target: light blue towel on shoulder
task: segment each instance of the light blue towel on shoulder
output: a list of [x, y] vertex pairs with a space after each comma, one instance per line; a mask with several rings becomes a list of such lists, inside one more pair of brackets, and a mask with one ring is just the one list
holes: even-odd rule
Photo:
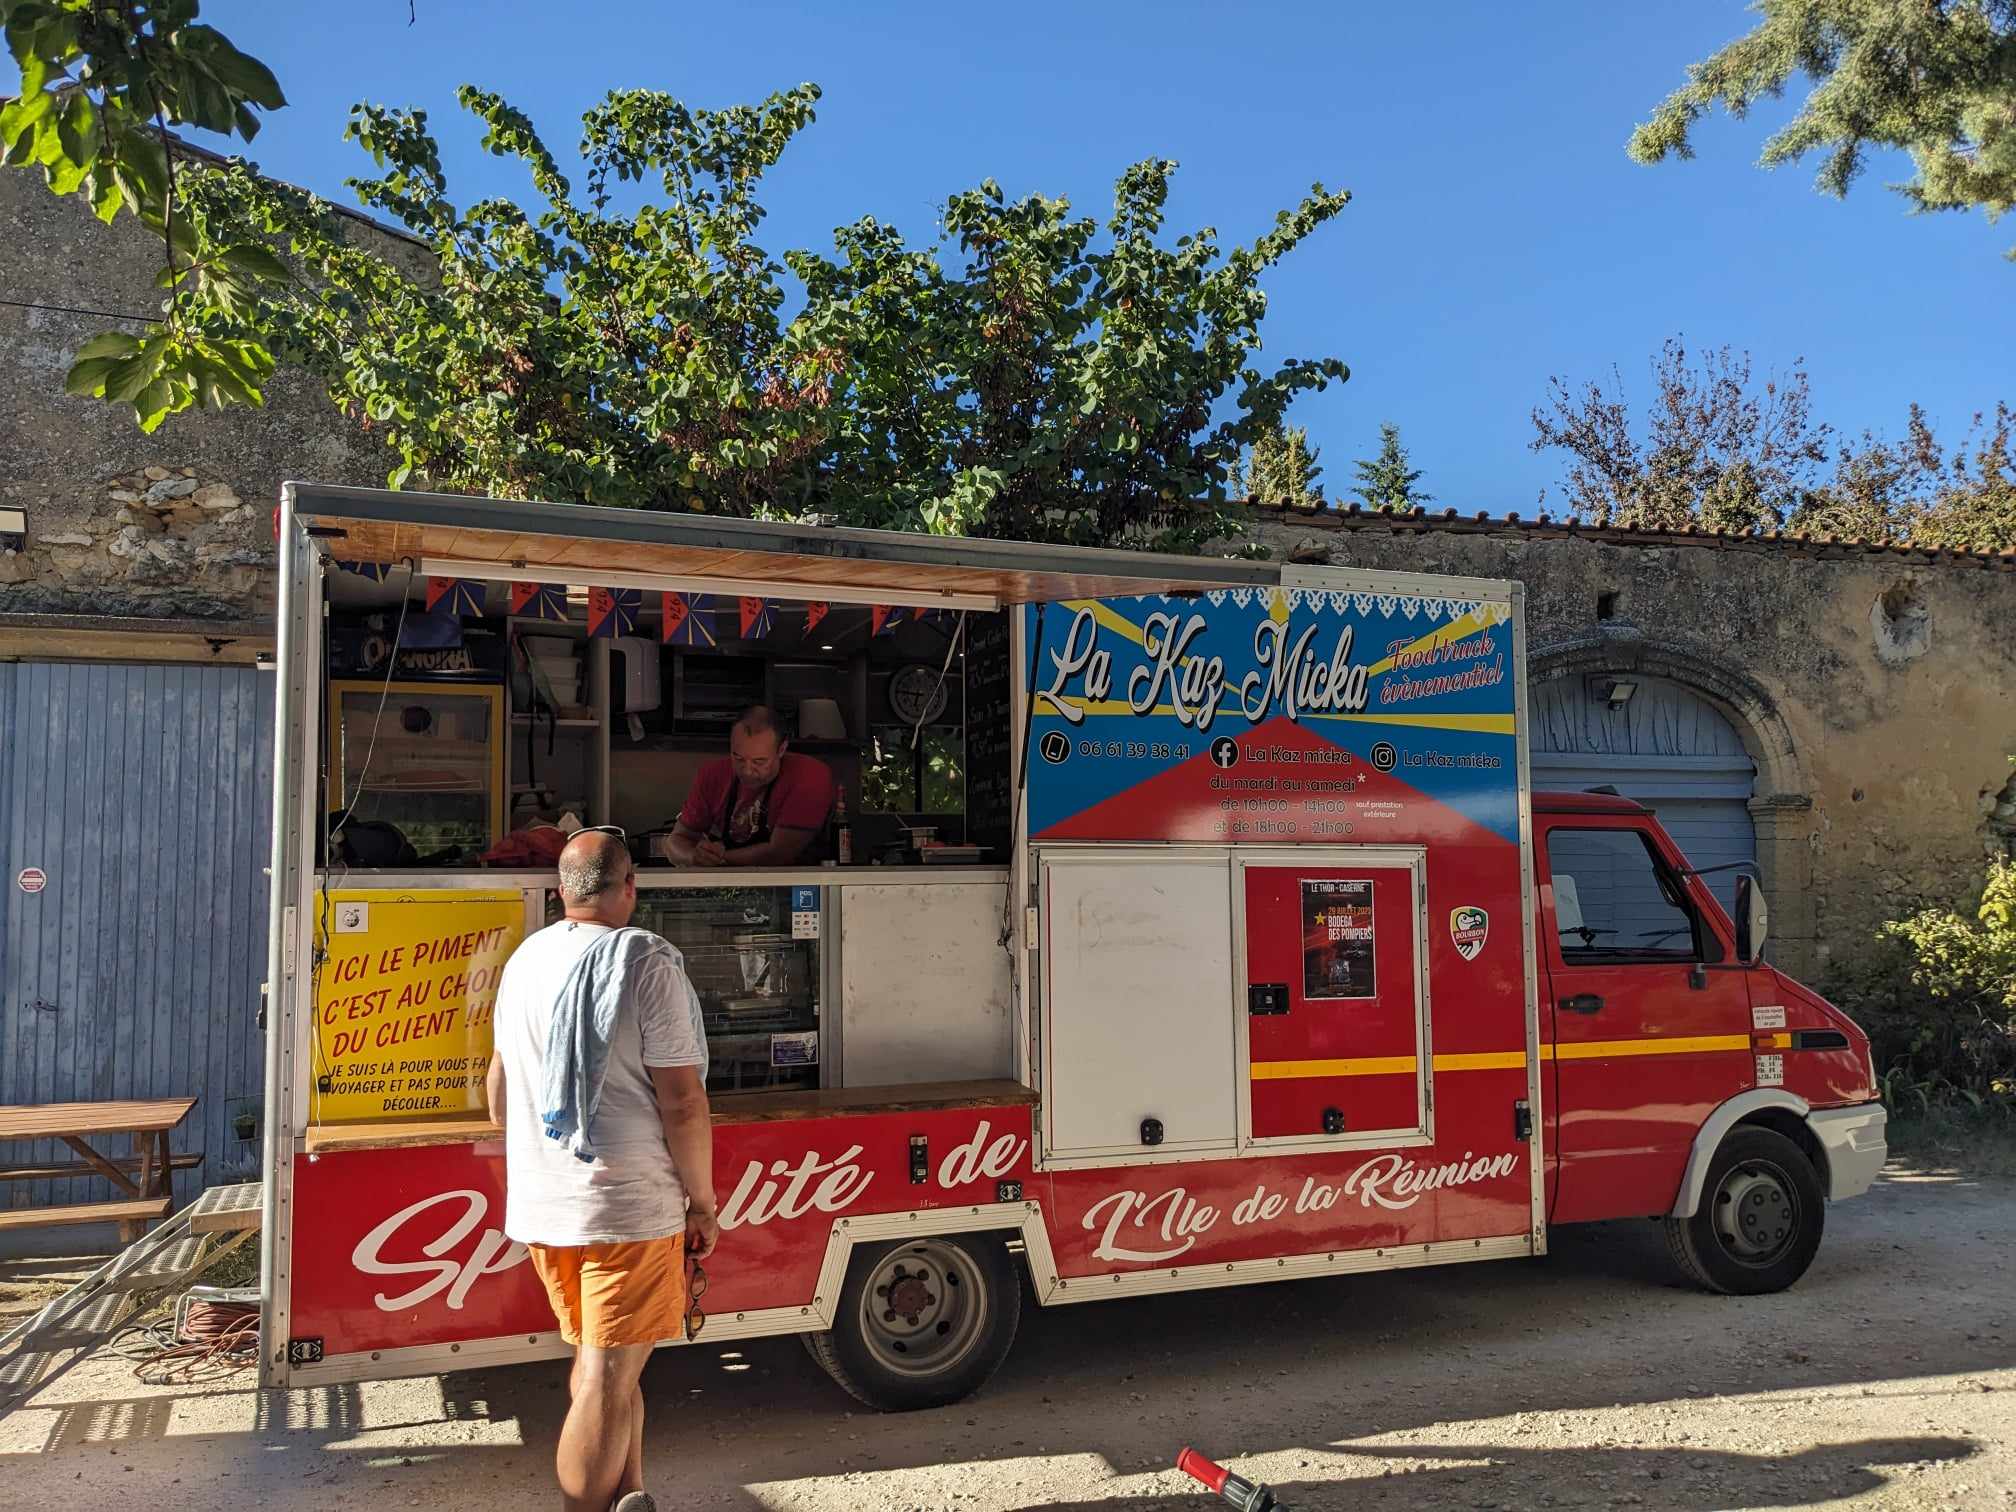
[[667, 941], [646, 930], [628, 927], [609, 931], [589, 945], [570, 970], [561, 987], [546, 1038], [540, 1108], [547, 1137], [564, 1143], [581, 1162], [595, 1160], [591, 1129], [604, 1084], [612, 1040], [623, 1000], [647, 962], [662, 952], [677, 960], [677, 954]]

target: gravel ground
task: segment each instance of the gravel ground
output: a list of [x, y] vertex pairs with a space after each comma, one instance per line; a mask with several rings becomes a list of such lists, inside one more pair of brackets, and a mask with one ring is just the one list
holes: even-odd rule
[[[1204, 1509], [1166, 1467], [1186, 1441], [1271, 1484], [1298, 1509], [1415, 1512], [1478, 1508], [1997, 1508], [2016, 1504], [2016, 1184], [1893, 1170], [1867, 1198], [1834, 1208], [1817, 1265], [1792, 1293], [1747, 1301], [1706, 1297], [1671, 1281], [1657, 1228], [1643, 1222], [1560, 1232], [1548, 1259], [1295, 1283], [1044, 1311], [1030, 1307], [1010, 1361], [981, 1397], [946, 1411], [887, 1418], [855, 1411], [790, 1339], [662, 1353], [648, 1370], [647, 1470], [664, 1508], [853, 1509]], [[556, 1505], [546, 1476], [563, 1399], [557, 1365], [272, 1395], [226, 1386], [157, 1391], [137, 1385], [126, 1362], [97, 1355], [0, 1420], [0, 1504], [46, 1512], [124, 1505], [228, 1511], [417, 1507], [508, 1512]]]

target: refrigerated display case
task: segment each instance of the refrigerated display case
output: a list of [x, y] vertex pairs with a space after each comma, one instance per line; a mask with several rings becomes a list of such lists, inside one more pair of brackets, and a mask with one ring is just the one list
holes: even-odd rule
[[330, 682], [330, 808], [397, 826], [421, 857], [482, 851], [505, 833], [505, 794], [502, 687], [373, 680], [338, 680]]
[[709, 1091], [817, 1088], [820, 1084], [821, 940], [794, 928], [794, 892], [811, 893], [811, 909], [818, 910], [817, 890], [782, 886], [641, 890], [634, 925], [659, 934], [679, 949], [700, 1000], [710, 1053]]

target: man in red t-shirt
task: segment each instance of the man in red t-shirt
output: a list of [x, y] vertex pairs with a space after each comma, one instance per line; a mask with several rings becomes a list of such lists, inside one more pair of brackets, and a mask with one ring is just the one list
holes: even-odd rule
[[790, 752], [770, 710], [759, 705], [744, 712], [730, 733], [731, 756], [710, 761], [697, 775], [664, 851], [676, 865], [756, 867], [789, 865], [801, 858], [824, 827], [834, 802], [834, 783], [826, 766], [815, 758]]

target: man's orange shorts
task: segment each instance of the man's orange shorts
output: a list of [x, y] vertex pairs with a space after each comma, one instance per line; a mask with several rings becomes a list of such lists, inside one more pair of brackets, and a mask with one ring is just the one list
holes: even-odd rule
[[544, 1284], [565, 1342], [605, 1348], [652, 1344], [681, 1336], [686, 1312], [683, 1234], [645, 1241], [581, 1246], [527, 1246], [535, 1269]]

